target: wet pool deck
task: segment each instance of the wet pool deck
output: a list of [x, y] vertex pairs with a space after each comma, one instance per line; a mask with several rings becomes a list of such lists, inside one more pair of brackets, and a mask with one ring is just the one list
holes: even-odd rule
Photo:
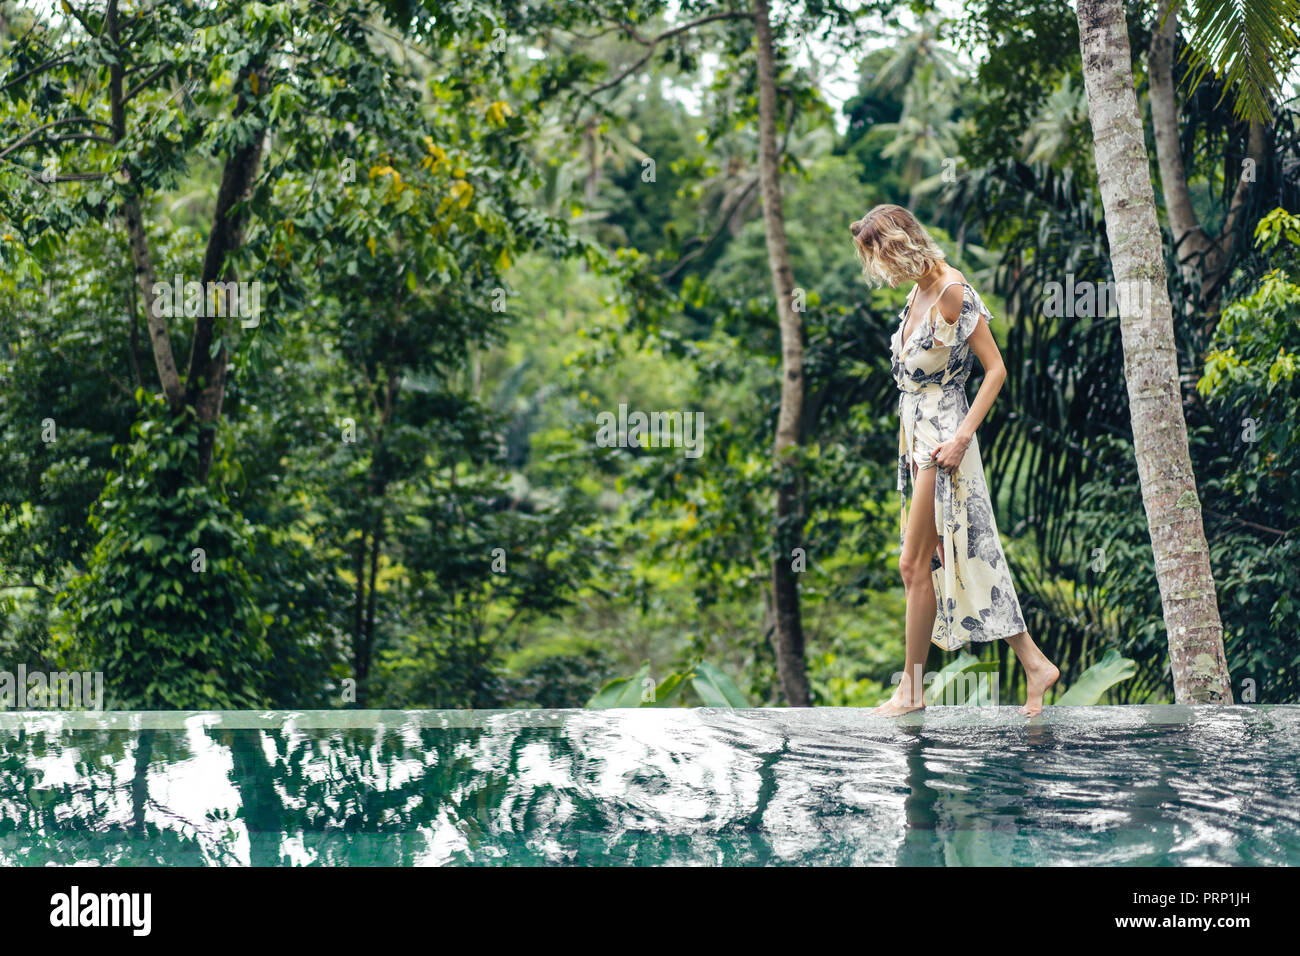
[[312, 730], [393, 727], [476, 729], [495, 732], [612, 722], [631, 727], [668, 723], [680, 727], [695, 722], [706, 726], [737, 720], [752, 720], [770, 727], [786, 725], [806, 730], [884, 730], [894, 727], [925, 728], [1052, 726], [1088, 727], [1122, 730], [1144, 726], [1185, 724], [1217, 718], [1269, 715], [1287, 722], [1300, 721], [1300, 705], [1168, 705], [1050, 706], [1034, 719], [1023, 716], [1018, 705], [988, 706], [934, 706], [895, 719], [876, 715], [866, 708], [648, 708], [497, 710], [374, 710], [192, 711], [0, 711], [0, 732], [14, 732], [178, 730], [201, 727], [241, 730], [263, 729]]

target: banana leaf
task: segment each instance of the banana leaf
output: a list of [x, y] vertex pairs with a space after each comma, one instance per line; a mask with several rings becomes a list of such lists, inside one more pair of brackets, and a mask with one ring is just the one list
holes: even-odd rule
[[752, 706], [743, 693], [719, 668], [707, 662], [701, 661], [693, 668], [692, 685], [706, 707], [721, 707], [740, 708]]
[[[984, 662], [964, 650], [951, 662], [943, 667], [937, 674], [926, 692], [925, 699], [927, 705], [942, 703], [949, 688], [963, 675], [969, 673], [973, 674], [996, 673], [998, 664], [994, 661]], [[978, 688], [975, 700], [968, 700], [964, 703], [971, 704], [987, 702], [989, 697], [985, 688]]]
[[1088, 706], [1095, 705], [1109, 688], [1116, 684], [1131, 678], [1136, 674], [1137, 666], [1134, 660], [1122, 657], [1116, 649], [1112, 648], [1107, 650], [1103, 658], [1083, 672], [1053, 704], [1063, 706]]
[[687, 679], [691, 673], [672, 672], [655, 685], [655, 699], [651, 702], [641, 702], [638, 706], [649, 707], [664, 707], [673, 705], [687, 685]]
[[640, 706], [644, 681], [649, 677], [650, 665], [646, 660], [632, 677], [617, 678], [609, 682], [589, 700], [585, 706], [589, 709], [602, 709]]

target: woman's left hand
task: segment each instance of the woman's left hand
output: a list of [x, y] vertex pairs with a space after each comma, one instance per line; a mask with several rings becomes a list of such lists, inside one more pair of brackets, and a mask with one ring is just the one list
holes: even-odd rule
[[957, 434], [949, 440], [939, 443], [935, 448], [932, 458], [936, 465], [947, 472], [951, 473], [960, 465], [971, 439], [961, 434]]

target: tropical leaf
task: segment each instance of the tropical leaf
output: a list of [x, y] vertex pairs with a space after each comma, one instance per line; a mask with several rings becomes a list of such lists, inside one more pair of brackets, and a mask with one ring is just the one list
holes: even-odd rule
[[688, 685], [688, 680], [690, 673], [673, 672], [656, 684], [654, 700], [650, 702], [642, 702], [638, 706], [660, 707], [673, 706], [683, 691]]
[[745, 696], [719, 668], [707, 662], [698, 662], [686, 671], [670, 673], [655, 685], [653, 699], [645, 700], [645, 692], [650, 676], [650, 666], [647, 660], [632, 677], [618, 678], [608, 683], [585, 704], [588, 709], [601, 709], [631, 707], [664, 707], [677, 705], [688, 687], [693, 689], [703, 705], [710, 707], [747, 707], [752, 706]]
[[1133, 677], [1137, 669], [1135, 661], [1122, 657], [1116, 649], [1112, 648], [1107, 650], [1102, 659], [1084, 671], [1062, 696], [1056, 699], [1054, 703], [1061, 706], [1089, 706], [1097, 704], [1104, 693], [1112, 686]]
[[642, 691], [645, 680], [649, 678], [650, 663], [646, 660], [632, 677], [617, 678], [609, 682], [589, 700], [585, 706], [589, 709], [603, 709], [641, 706]]
[[719, 668], [707, 662], [701, 661], [695, 665], [692, 675], [693, 688], [707, 707], [722, 707], [739, 708], [752, 706], [743, 693]]
[[1222, 80], [1224, 97], [1231, 90], [1234, 95], [1234, 113], [1240, 118], [1266, 121], [1272, 118], [1272, 104], [1280, 98], [1283, 77], [1300, 47], [1295, 25], [1300, 16], [1300, 2], [1296, 0], [1197, 0], [1186, 4], [1185, 18], [1189, 27], [1185, 57], [1188, 62], [1187, 76], [1192, 76], [1191, 91], [1195, 90], [1210, 69]]
[[[958, 680], [967, 674], [979, 675], [985, 673], [996, 673], [998, 666], [996, 661], [983, 662], [966, 651], [962, 651], [956, 658], [940, 670], [926, 692], [926, 705], [943, 703], [950, 687], [954, 688]], [[988, 694], [978, 689], [978, 683], [975, 699], [964, 701], [968, 704], [987, 702]]]

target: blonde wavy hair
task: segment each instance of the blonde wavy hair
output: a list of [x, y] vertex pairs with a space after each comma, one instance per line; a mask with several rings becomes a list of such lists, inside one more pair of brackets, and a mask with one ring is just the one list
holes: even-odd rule
[[946, 259], [945, 254], [908, 210], [894, 204], [882, 204], [874, 207], [851, 225], [856, 253], [863, 267], [863, 275], [872, 286], [889, 285], [894, 288], [902, 281], [915, 279]]

